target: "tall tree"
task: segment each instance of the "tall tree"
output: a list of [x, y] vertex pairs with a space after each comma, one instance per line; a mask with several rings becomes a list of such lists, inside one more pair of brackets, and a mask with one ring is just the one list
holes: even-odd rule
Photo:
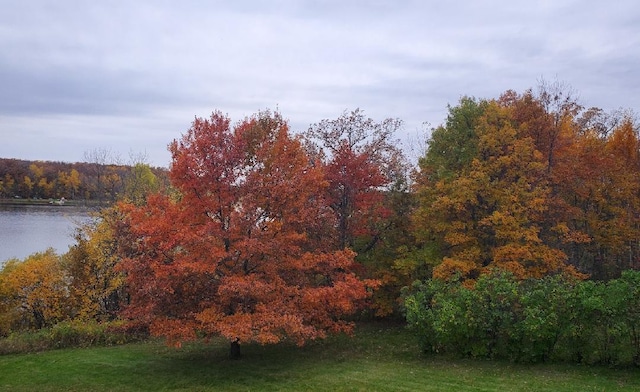
[[[384, 204], [384, 191], [406, 191], [407, 162], [394, 137], [395, 132], [403, 125], [399, 119], [388, 118], [379, 123], [366, 117], [361, 110], [357, 109], [334, 120], [324, 120], [311, 126], [306, 135], [317, 152], [318, 159], [324, 164], [329, 184], [327, 189], [330, 205], [338, 221], [336, 240], [336, 247], [341, 248], [350, 247], [359, 252], [371, 249], [380, 238], [381, 232], [380, 224], [390, 213]], [[366, 236], [369, 240], [359, 247], [355, 247], [355, 241], [358, 236]]]
[[640, 141], [637, 134], [637, 127], [630, 118], [619, 120], [613, 128], [603, 133], [601, 127], [593, 128], [579, 129], [570, 147], [561, 151], [558, 167], [554, 176], [559, 192], [571, 217], [567, 222], [567, 226], [582, 234], [583, 240], [566, 244], [566, 252], [570, 255], [572, 263], [582, 270], [591, 274], [594, 279], [606, 279], [617, 278], [624, 269], [639, 268], [640, 221], [638, 215], [640, 208], [640, 160], [638, 152], [640, 148]]
[[231, 342], [232, 356], [239, 356], [239, 342], [274, 343], [288, 338], [302, 344], [309, 339], [322, 338], [329, 332], [350, 331], [353, 325], [341, 320], [341, 316], [355, 312], [359, 303], [370, 295], [368, 288], [375, 286], [375, 282], [359, 280], [352, 271], [354, 254], [349, 250], [327, 251], [319, 247], [322, 240], [313, 234], [327, 218], [327, 208], [322, 195], [327, 184], [320, 169], [312, 165], [299, 140], [290, 136], [286, 122], [278, 114], [260, 113], [231, 127], [229, 118], [216, 111], [209, 119], [196, 118], [188, 132], [169, 146], [173, 157], [170, 173], [172, 183], [179, 195], [149, 197], [146, 206], [121, 205], [129, 217], [129, 235], [136, 240], [122, 264], [128, 275], [131, 293], [130, 316], [149, 321], [152, 334], [165, 336], [174, 343], [196, 338], [196, 332], [223, 336]]
[[469, 171], [472, 161], [477, 157], [479, 138], [476, 128], [489, 103], [485, 100], [480, 100], [470, 97], [462, 97], [456, 106], [449, 105], [446, 123], [433, 129], [427, 143], [427, 149], [419, 160], [419, 168], [415, 176], [416, 183], [413, 188], [418, 206], [412, 217], [412, 230], [417, 243], [396, 261], [396, 267], [411, 279], [423, 279], [431, 276], [433, 267], [440, 264], [449, 246], [444, 241], [444, 236], [436, 234], [435, 227], [428, 223], [439, 221], [430, 215], [435, 212], [430, 208], [444, 192], [443, 188], [456, 178]]
[[350, 248], [358, 253], [357, 260], [363, 267], [361, 274], [381, 280], [383, 284], [374, 296], [374, 307], [377, 315], [385, 316], [397, 309], [400, 287], [409, 283], [399, 279], [392, 265], [397, 256], [397, 250], [408, 237], [408, 214], [410, 202], [407, 161], [394, 135], [403, 125], [399, 119], [388, 118], [378, 122], [365, 116], [363, 111], [357, 109], [351, 112], [345, 112], [335, 120], [324, 120], [311, 126], [306, 135], [309, 148], [315, 152], [315, 164], [324, 168], [328, 184], [326, 196], [337, 223], [333, 231], [333, 248], [338, 249]]
[[454, 177], [447, 176], [432, 184], [432, 188], [423, 193], [422, 203], [416, 214], [416, 223], [419, 228], [419, 237], [425, 242], [435, 242], [442, 252], [442, 262], [434, 268], [433, 276], [448, 279], [452, 278], [473, 279], [496, 267], [509, 271], [519, 278], [539, 277], [552, 273], [573, 271], [565, 262], [567, 257], [563, 252], [544, 243], [541, 237], [549, 201], [550, 189], [546, 180], [546, 163], [543, 155], [535, 149], [531, 138], [519, 138], [510, 109], [502, 107], [494, 100], [487, 105], [474, 130], [478, 138], [477, 151], [469, 166], [458, 171]]

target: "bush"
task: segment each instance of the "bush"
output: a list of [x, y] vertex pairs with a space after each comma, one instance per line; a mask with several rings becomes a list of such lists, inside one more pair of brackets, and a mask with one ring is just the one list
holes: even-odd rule
[[43, 329], [34, 331], [16, 332], [9, 334], [6, 338], [0, 339], [0, 355], [9, 354], [34, 352], [43, 351], [51, 348], [50, 341], [48, 334], [49, 331]]
[[522, 362], [542, 362], [552, 359], [560, 359], [570, 354], [561, 354], [568, 349], [561, 344], [566, 338], [572, 324], [572, 318], [568, 316], [570, 309], [569, 303], [572, 291], [573, 284], [558, 276], [550, 276], [539, 280], [533, 279], [521, 283], [519, 289], [519, 318], [514, 332], [518, 337], [514, 343], [514, 347], [517, 351], [512, 359]]
[[94, 321], [83, 322], [77, 320], [58, 323], [51, 328], [10, 334], [7, 338], [0, 339], [0, 354], [35, 352], [44, 350], [77, 347], [106, 346], [130, 343], [147, 339], [149, 335], [146, 327], [135, 323], [128, 323], [124, 321], [116, 321], [104, 323], [98, 323]]
[[411, 294], [405, 297], [405, 308], [408, 325], [417, 333], [421, 347], [425, 352], [446, 352], [458, 355], [485, 358], [503, 358], [521, 362], [539, 362], [551, 360], [571, 361], [589, 364], [625, 365], [630, 364], [640, 365], [640, 271], [626, 271], [621, 278], [606, 283], [589, 281], [573, 282], [558, 276], [518, 282], [511, 274], [499, 273], [480, 277], [472, 290], [459, 283], [447, 283], [431, 280], [414, 284]]

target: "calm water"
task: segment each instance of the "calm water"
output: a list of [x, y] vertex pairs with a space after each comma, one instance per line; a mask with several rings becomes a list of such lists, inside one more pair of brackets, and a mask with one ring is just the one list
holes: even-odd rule
[[0, 206], [0, 264], [13, 257], [23, 259], [33, 253], [43, 251], [51, 247], [55, 249], [58, 254], [65, 253], [74, 242], [73, 237], [74, 229], [80, 224], [89, 220], [88, 210], [76, 207], [55, 206]]

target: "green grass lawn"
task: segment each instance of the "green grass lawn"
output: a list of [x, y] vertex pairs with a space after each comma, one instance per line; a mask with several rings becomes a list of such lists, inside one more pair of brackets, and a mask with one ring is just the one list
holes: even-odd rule
[[101, 348], [55, 350], [41, 353], [0, 356], [0, 391], [482, 391], [640, 391], [640, 369], [613, 369], [561, 364], [521, 365], [499, 362], [452, 359], [422, 355], [409, 332], [401, 326], [370, 322], [359, 327], [353, 339], [341, 336], [299, 347], [283, 344], [272, 346], [247, 345], [242, 347], [243, 360], [228, 360], [228, 345], [222, 341], [209, 344], [191, 344], [179, 349], [166, 347], [160, 341]]

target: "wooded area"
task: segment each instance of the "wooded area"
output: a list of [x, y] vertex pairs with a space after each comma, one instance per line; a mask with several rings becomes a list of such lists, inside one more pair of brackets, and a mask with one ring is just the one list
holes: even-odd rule
[[[556, 84], [518, 93], [509, 90], [496, 99], [463, 98], [450, 108], [446, 122], [433, 130], [416, 168], [409, 163], [393, 135], [403, 126], [399, 119], [371, 120], [359, 109], [312, 125], [305, 134], [293, 134], [281, 114], [264, 111], [236, 123], [218, 111], [208, 119], [197, 118], [187, 132], [169, 145], [173, 160], [165, 180], [156, 180], [164, 174], [140, 164], [132, 167], [27, 163], [13, 160], [2, 160], [4, 195], [28, 197], [77, 197], [102, 198], [120, 201], [101, 212], [99, 221], [78, 230], [77, 243], [65, 256], [46, 253], [8, 262], [0, 274], [0, 333], [50, 326], [69, 319], [132, 320], [175, 344], [205, 336], [223, 336], [231, 343], [232, 353], [239, 354], [239, 342], [273, 343], [289, 339], [299, 343], [353, 328], [344, 317], [403, 317], [408, 298], [413, 302], [412, 317], [433, 323], [417, 329], [433, 333], [435, 293], [416, 301], [415, 296], [436, 286], [448, 293], [475, 290], [493, 276], [504, 276], [521, 290], [554, 277], [574, 287], [579, 282], [617, 282], [626, 271], [640, 268], [640, 142], [637, 120], [631, 111], [605, 112], [597, 108], [583, 108], [568, 89]], [[640, 330], [636, 318], [618, 330]], [[632, 291], [638, 279], [625, 275]]]
[[[112, 202], [124, 197], [131, 197], [133, 193], [147, 192], [159, 189], [161, 183], [166, 183], [166, 169], [150, 167], [143, 162], [136, 162], [129, 165], [112, 163], [107, 162], [108, 152], [97, 150], [86, 157], [94, 162], [82, 162], [72, 163], [45, 161], [31, 161], [15, 159], [0, 158], [0, 199], [47, 199], [86, 200], [108, 202]], [[158, 182], [149, 189], [137, 189], [140, 183], [151, 181]]]

